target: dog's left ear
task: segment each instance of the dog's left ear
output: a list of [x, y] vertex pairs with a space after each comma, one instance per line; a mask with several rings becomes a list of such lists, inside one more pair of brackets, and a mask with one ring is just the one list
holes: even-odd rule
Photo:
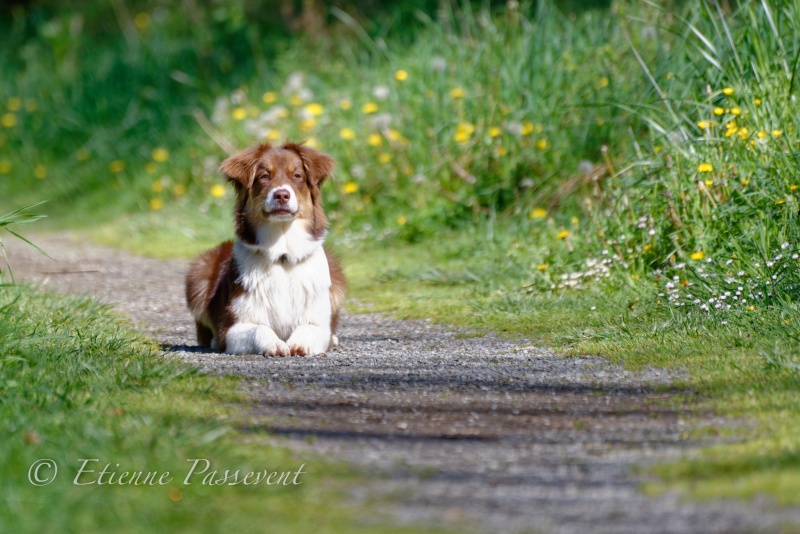
[[295, 151], [300, 157], [303, 162], [305, 170], [311, 185], [319, 187], [332, 172], [335, 165], [333, 158], [314, 149], [295, 143], [286, 143], [283, 148]]
[[267, 142], [250, 148], [236, 154], [228, 158], [221, 164], [220, 169], [225, 175], [228, 180], [233, 183], [238, 192], [242, 188], [249, 189], [252, 185], [255, 179], [256, 167], [258, 161], [271, 147]]

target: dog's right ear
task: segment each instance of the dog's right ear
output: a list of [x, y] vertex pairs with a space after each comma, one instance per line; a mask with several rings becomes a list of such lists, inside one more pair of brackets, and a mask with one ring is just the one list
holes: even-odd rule
[[243, 189], [249, 189], [252, 185], [254, 181], [257, 168], [257, 163], [264, 153], [271, 149], [271, 145], [267, 143], [263, 143], [240, 152], [228, 158], [221, 164], [220, 169], [225, 175], [228, 180], [233, 183], [236, 188], [237, 192]]

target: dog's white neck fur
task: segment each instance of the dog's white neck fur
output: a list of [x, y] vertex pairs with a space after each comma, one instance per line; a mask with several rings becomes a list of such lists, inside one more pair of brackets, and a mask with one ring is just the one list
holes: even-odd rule
[[244, 291], [231, 302], [231, 310], [236, 320], [227, 334], [227, 353], [250, 353], [287, 354], [294, 347], [302, 347], [305, 355], [319, 354], [326, 351], [331, 341], [330, 327], [332, 310], [330, 297], [331, 277], [322, 239], [315, 239], [308, 233], [305, 220], [265, 224], [257, 233], [258, 245], [251, 245], [238, 240], [235, 244], [233, 254], [239, 273], [238, 281]]
[[316, 239], [308, 232], [307, 221], [297, 219], [290, 221], [271, 222], [262, 226], [256, 232], [256, 244], [250, 244], [239, 241], [243, 247], [252, 252], [263, 254], [270, 263], [285, 262], [291, 265], [298, 264], [322, 248], [324, 242], [325, 234]]

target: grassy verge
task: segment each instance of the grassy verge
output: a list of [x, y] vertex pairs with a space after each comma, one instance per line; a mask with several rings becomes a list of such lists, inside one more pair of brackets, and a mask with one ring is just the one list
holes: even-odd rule
[[[160, 357], [158, 347], [128, 330], [108, 309], [89, 300], [44, 295], [22, 288], [5, 286], [0, 292], [0, 411], [5, 430], [0, 452], [4, 460], [0, 466], [0, 514], [3, 532], [79, 531], [84, 532], [262, 532], [267, 524], [271, 532], [403, 532], [408, 530], [378, 527], [380, 520], [367, 510], [348, 508], [340, 494], [350, 484], [359, 482], [358, 475], [343, 467], [317, 458], [301, 459], [287, 450], [268, 446], [260, 433], [241, 433], [233, 429], [244, 407], [236, 390], [236, 380], [199, 375], [186, 365]], [[295, 471], [305, 462], [299, 485], [203, 485], [203, 475], [191, 477], [189, 485], [183, 483], [192, 466], [186, 458], [210, 460], [213, 469], [237, 471]], [[164, 485], [100, 485], [99, 470], [108, 463], [118, 478], [124, 471], [169, 472], [172, 480]], [[29, 482], [29, 468], [38, 459], [52, 459], [58, 466], [58, 477], [50, 485], [36, 486]], [[73, 484], [84, 459], [98, 459], [78, 481], [86, 485]], [[46, 467], [37, 474], [42, 480], [54, 471]]]
[[361, 309], [389, 312], [402, 317], [426, 318], [483, 331], [490, 330], [539, 341], [567, 354], [598, 354], [631, 369], [653, 366], [685, 369], [689, 376], [683, 385], [696, 392], [683, 398], [694, 407], [756, 423], [752, 428], [747, 425], [736, 432], [744, 441], [708, 448], [700, 460], [669, 465], [657, 469], [664, 483], [649, 486], [650, 492], [677, 488], [697, 497], [750, 497], [756, 494], [769, 494], [782, 503], [800, 504], [800, 437], [796, 430], [800, 424], [800, 399], [797, 395], [800, 377], [798, 306], [794, 304], [775, 309], [729, 316], [723, 321], [700, 314], [686, 314], [642, 296], [658, 290], [635, 283], [620, 285], [600, 283], [581, 289], [564, 290], [547, 295], [530, 291], [531, 279], [521, 273], [513, 259], [519, 249], [513, 241], [476, 244], [476, 236], [454, 236], [414, 246], [391, 246], [344, 252], [353, 296], [367, 304]]

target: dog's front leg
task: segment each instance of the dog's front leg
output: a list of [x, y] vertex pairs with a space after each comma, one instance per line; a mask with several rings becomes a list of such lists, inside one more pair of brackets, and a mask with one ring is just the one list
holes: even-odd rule
[[324, 353], [328, 350], [329, 345], [331, 341], [331, 331], [329, 326], [302, 325], [297, 327], [287, 341], [291, 354], [298, 356], [311, 356]]
[[237, 323], [228, 329], [226, 336], [226, 353], [233, 354], [261, 354], [267, 356], [289, 356], [291, 353], [289, 346], [286, 342], [282, 341], [272, 329], [267, 326], [248, 323]]

